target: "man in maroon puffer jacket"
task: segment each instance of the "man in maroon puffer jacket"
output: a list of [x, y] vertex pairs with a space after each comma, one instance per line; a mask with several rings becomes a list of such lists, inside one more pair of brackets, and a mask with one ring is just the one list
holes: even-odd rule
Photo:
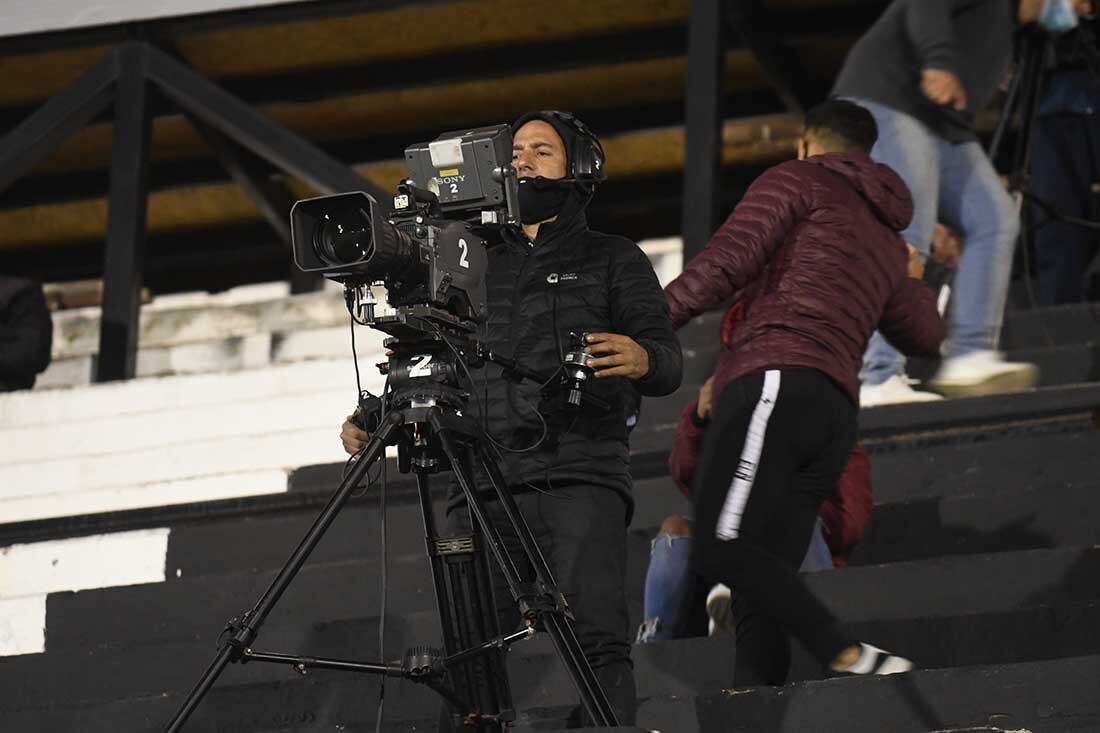
[[808, 589], [797, 573], [823, 499], [832, 492], [854, 446], [857, 431], [858, 373], [866, 342], [877, 327], [902, 353], [935, 356], [945, 333], [930, 289], [907, 274], [908, 248], [898, 234], [912, 218], [912, 201], [907, 187], [891, 169], [873, 162], [868, 154], [878, 135], [874, 119], [865, 109], [849, 102], [829, 101], [808, 112], [798, 160], [777, 165], [759, 177], [707, 246], [665, 290], [676, 327], [747, 288], [746, 319], [720, 357], [714, 383], [716, 401], [695, 477], [696, 572], [736, 589], [737, 648], [734, 677], [736, 684], [782, 684], [789, 668], [788, 630], [832, 670], [853, 673], [888, 673], [910, 670], [912, 663], [855, 639]]
[[[835, 491], [825, 497], [817, 513], [823, 524], [823, 537], [835, 568], [846, 566], [852, 551], [862, 538], [871, 517], [873, 504], [871, 486], [870, 459], [863, 447], [857, 444], [838, 480]], [[669, 474], [676, 486], [687, 498], [691, 499], [700, 450], [710, 418], [712, 379], [708, 379], [708, 383], [702, 387], [699, 398], [686, 405], [680, 416], [669, 458]], [[727, 348], [736, 330], [744, 319], [744, 303], [739, 300], [728, 309], [723, 319], [720, 338], [723, 349]], [[689, 521], [680, 517], [670, 517], [671, 520]]]

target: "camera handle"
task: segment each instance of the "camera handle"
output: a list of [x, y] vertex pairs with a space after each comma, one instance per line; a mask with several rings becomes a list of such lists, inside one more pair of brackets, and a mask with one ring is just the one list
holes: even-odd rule
[[[554, 375], [547, 376], [524, 367], [513, 359], [497, 354], [479, 343], [477, 355], [480, 359], [496, 364], [501, 367], [507, 373], [521, 380], [525, 379], [541, 385], [545, 385], [552, 380]], [[611, 411], [611, 405], [601, 398], [586, 392], [580, 392], [580, 399], [581, 403], [587, 404], [604, 413]]]

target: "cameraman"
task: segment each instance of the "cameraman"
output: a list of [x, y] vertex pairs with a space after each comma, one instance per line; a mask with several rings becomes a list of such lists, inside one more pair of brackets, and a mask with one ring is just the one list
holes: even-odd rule
[[[583, 333], [596, 373], [587, 390], [611, 406], [605, 413], [587, 404], [570, 411], [554, 377], [546, 386], [516, 382], [491, 363], [472, 372], [474, 397], [468, 406], [497, 445], [501, 469], [575, 617], [575, 632], [622, 725], [634, 721], [635, 695], [625, 594], [626, 530], [633, 507], [629, 469], [628, 424], [639, 395], [658, 396], [673, 392], [681, 382], [681, 353], [659, 282], [646, 255], [630, 240], [589, 230], [584, 212], [604, 171], [604, 154], [598, 139], [578, 118], [566, 112], [543, 111], [526, 114], [513, 123], [513, 165], [518, 172], [523, 231], [489, 249], [486, 279], [487, 317], [479, 336], [492, 351], [514, 358], [522, 367], [551, 376], [561, 367], [570, 332]], [[496, 564], [492, 563], [501, 631], [513, 630], [521, 619]], [[448, 525], [454, 534], [469, 532], [469, 518], [463, 498], [454, 490], [448, 505]], [[340, 433], [346, 452], [357, 453], [369, 436], [348, 421]], [[504, 531], [509, 529], [501, 506], [491, 500], [488, 513]], [[514, 555], [520, 546], [511, 532], [501, 532]], [[485, 476], [478, 476], [479, 487], [489, 489]]]

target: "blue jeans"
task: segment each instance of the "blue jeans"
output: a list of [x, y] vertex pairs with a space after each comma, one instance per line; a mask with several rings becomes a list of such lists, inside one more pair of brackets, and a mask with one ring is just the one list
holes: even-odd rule
[[[901, 234], [926, 260], [930, 252], [933, 228], [938, 219], [964, 236], [964, 247], [954, 282], [953, 303], [948, 322], [947, 356], [960, 356], [977, 351], [994, 349], [998, 342], [1016, 242], [1019, 232], [1018, 206], [1005, 189], [989, 159], [977, 142], [952, 144], [934, 134], [917, 119], [886, 106], [860, 99], [851, 100], [870, 110], [879, 127], [879, 138], [871, 153], [873, 159], [894, 169], [910, 188], [914, 205], [913, 220]], [[864, 384], [875, 385], [904, 372], [905, 358], [876, 331], [869, 343], [860, 377]]]
[[[692, 536], [661, 533], [652, 541], [650, 562], [647, 572], [644, 594], [644, 621], [636, 637], [639, 643], [687, 637], [690, 624], [687, 614], [692, 606], [688, 601], [689, 597], [698, 591], [697, 579], [691, 567]], [[818, 520], [800, 570], [802, 572], [814, 572], [833, 568], [832, 556], [824, 539], [820, 520]]]

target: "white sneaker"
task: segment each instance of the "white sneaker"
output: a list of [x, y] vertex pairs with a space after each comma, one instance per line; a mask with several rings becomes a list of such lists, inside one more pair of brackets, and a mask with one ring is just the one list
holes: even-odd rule
[[1030, 389], [1038, 382], [1039, 370], [1035, 364], [1023, 362], [1007, 362], [999, 351], [977, 351], [962, 356], [945, 359], [930, 383], [933, 388], [949, 397], [979, 396]]
[[864, 643], [860, 643], [861, 653], [857, 661], [847, 668], [839, 671], [843, 673], [855, 675], [866, 675], [870, 674], [881, 675], [897, 674], [911, 671], [914, 667], [913, 663], [906, 658], [891, 654], [883, 649]]
[[902, 375], [894, 375], [879, 385], [863, 385], [860, 390], [860, 403], [862, 407], [868, 407], [892, 404], [941, 400], [941, 396], [933, 393], [914, 390], [909, 379]]
[[706, 598], [706, 610], [708, 617], [708, 636], [712, 637], [727, 633], [731, 634], [735, 633], [735, 622], [732, 613], [731, 591], [726, 585], [719, 583], [712, 587]]

